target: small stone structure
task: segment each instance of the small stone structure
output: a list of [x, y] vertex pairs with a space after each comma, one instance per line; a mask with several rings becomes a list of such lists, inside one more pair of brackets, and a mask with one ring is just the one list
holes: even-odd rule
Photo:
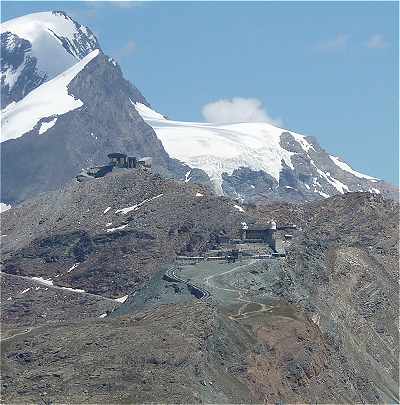
[[141, 167], [149, 169], [152, 167], [152, 157], [146, 157], [138, 158], [121, 153], [111, 153], [107, 155], [110, 160], [110, 164], [114, 167], [123, 168], [136, 168]]
[[137, 158], [135, 157], [129, 157], [128, 155], [127, 160], [127, 168], [136, 168], [137, 166]]
[[246, 223], [242, 223], [241, 234], [241, 240], [245, 242], [260, 242], [268, 244], [274, 251], [274, 254], [280, 256], [285, 256], [285, 252], [282, 239], [277, 232], [282, 230], [289, 229], [294, 229], [297, 227], [291, 224], [287, 225], [277, 226], [276, 222], [272, 220], [265, 224], [259, 224], [247, 225]]
[[109, 164], [101, 166], [96, 166], [81, 170], [81, 173], [76, 176], [77, 181], [81, 182], [93, 178], [97, 178], [105, 176], [108, 173], [114, 170], [125, 169], [132, 169], [143, 168], [150, 171], [152, 164], [152, 158], [150, 157], [137, 158], [132, 156], [127, 156], [126, 154], [114, 152], [107, 155], [109, 159]]
[[111, 153], [107, 155], [110, 160], [110, 165], [114, 167], [125, 168], [127, 168], [127, 155], [122, 153]]
[[274, 240], [274, 235], [277, 229], [276, 221], [271, 221], [266, 224], [260, 224], [248, 225], [244, 223], [242, 225], [241, 240], [260, 240], [269, 244], [272, 245]]

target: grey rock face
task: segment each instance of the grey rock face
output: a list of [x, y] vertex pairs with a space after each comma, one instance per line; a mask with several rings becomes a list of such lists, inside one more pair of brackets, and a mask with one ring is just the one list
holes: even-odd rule
[[151, 127], [146, 124], [136, 111], [132, 103], [138, 102], [148, 105], [145, 99], [136, 88], [123, 78], [120, 68], [111, 59], [100, 53], [71, 82], [68, 89], [70, 94], [83, 102], [83, 106], [58, 117], [54, 126], [39, 136], [39, 129], [42, 123], [49, 121], [54, 117], [46, 117], [39, 121], [34, 129], [20, 138], [2, 143], [1, 158], [2, 201], [20, 201], [40, 192], [55, 189], [69, 181], [83, 168], [105, 163], [109, 152], [119, 151], [135, 156], [152, 156], [154, 171], [169, 175], [181, 165], [170, 159]]
[[81, 59], [90, 53], [92, 50], [101, 48], [97, 39], [93, 33], [89, 28], [84, 26], [80, 24], [74, 20], [63, 11], [53, 11], [52, 14], [71, 21], [75, 25], [76, 31], [72, 40], [70, 40], [54, 32], [53, 33], [59, 40], [67, 51], [69, 53], [79, 59]]
[[[27, 54], [31, 47], [29, 42], [9, 32], [1, 33], [1, 108], [3, 108], [13, 101], [17, 101], [21, 99], [32, 90], [37, 87], [45, 81], [45, 76], [36, 71], [36, 58], [32, 57]], [[11, 88], [6, 79], [6, 71], [16, 71], [22, 65], [22, 71], [16, 83]], [[10, 43], [14, 44], [12, 48], [6, 45]]]
[[359, 177], [339, 167], [325, 150], [321, 148], [316, 139], [312, 137], [305, 137], [310, 146], [306, 151], [290, 132], [282, 132], [281, 137], [281, 147], [294, 154], [290, 158], [293, 167], [289, 167], [282, 159], [282, 167], [278, 183], [274, 178], [264, 171], [256, 171], [246, 167], [239, 168], [230, 175], [226, 173], [223, 176], [223, 183], [222, 188], [225, 195], [248, 202], [262, 202], [268, 200], [295, 202], [319, 200], [338, 194], [361, 191], [379, 194], [391, 199], [398, 200], [398, 189], [381, 180]]
[[254, 171], [248, 168], [243, 167], [234, 171], [232, 175], [224, 174], [223, 177], [223, 183], [222, 187], [225, 194], [231, 197], [243, 200], [251, 200], [266, 195], [274, 190], [278, 185], [275, 179], [271, 176], [263, 171]]

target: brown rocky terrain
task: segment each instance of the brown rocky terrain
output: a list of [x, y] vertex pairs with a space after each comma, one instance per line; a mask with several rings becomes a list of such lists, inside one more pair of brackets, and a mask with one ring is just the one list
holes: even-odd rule
[[[171, 262], [178, 253], [203, 250], [214, 241], [219, 231], [238, 232], [238, 225], [242, 216], [230, 199], [215, 197], [199, 186], [191, 186], [167, 180], [140, 170], [134, 170], [113, 174], [107, 177], [84, 183], [73, 182], [63, 190], [49, 193], [28, 201], [2, 215], [2, 248], [3, 272], [27, 276], [40, 276], [46, 279], [52, 279], [57, 285], [83, 289], [88, 292], [117, 298], [142, 286], [159, 268], [160, 264]], [[115, 211], [143, 203], [138, 208], [126, 213]], [[80, 263], [73, 271], [68, 271], [75, 263]]]
[[84, 319], [92, 317], [97, 317], [105, 313], [110, 312], [119, 306], [119, 302], [99, 296], [78, 293], [71, 291], [44, 285], [30, 280], [17, 277], [13, 275], [2, 273], [1, 278], [2, 304], [1, 332], [3, 337], [11, 336], [39, 326], [62, 321]]
[[[398, 203], [365, 193], [353, 193], [310, 204], [272, 204], [264, 206], [243, 206], [244, 212], [235, 208], [236, 203], [226, 198], [212, 196], [203, 188], [161, 179], [156, 175], [131, 170], [82, 184], [72, 184], [63, 190], [40, 196], [2, 214], [2, 266], [2, 401], [8, 403], [57, 402], [80, 403], [136, 403], [151, 402], [174, 403], [272, 403], [281, 401], [291, 403], [395, 403], [398, 399]], [[269, 219], [298, 224], [293, 240], [284, 243], [288, 257], [257, 262], [220, 278], [230, 287], [246, 291], [251, 300], [268, 303], [268, 310], [258, 311], [250, 305], [248, 315], [241, 315], [237, 307], [212, 294], [207, 302], [198, 301], [184, 284], [167, 281], [161, 276], [179, 253], [200, 253], [214, 246], [220, 233], [237, 236], [240, 222], [264, 222]], [[54, 286], [39, 285], [30, 280], [34, 276], [52, 280]], [[145, 202], [125, 215], [117, 210]], [[126, 304], [110, 300], [129, 294]], [[99, 315], [114, 310], [111, 315], [99, 320]], [[63, 290], [63, 286], [87, 292]], [[106, 229], [123, 227], [112, 232]]]
[[358, 376], [355, 383], [362, 393], [361, 401], [369, 403], [378, 402], [389, 402], [398, 400], [398, 358], [399, 354], [398, 303], [399, 292], [398, 281], [399, 246], [398, 233], [399, 208], [397, 203], [364, 193], [354, 193], [328, 199], [321, 203], [306, 204], [296, 207], [284, 204], [261, 208], [264, 214], [281, 220], [288, 219], [302, 227], [288, 250], [288, 255], [282, 267], [282, 273], [270, 288], [271, 295], [303, 307], [318, 326], [327, 342], [340, 354], [347, 375], [352, 374]]

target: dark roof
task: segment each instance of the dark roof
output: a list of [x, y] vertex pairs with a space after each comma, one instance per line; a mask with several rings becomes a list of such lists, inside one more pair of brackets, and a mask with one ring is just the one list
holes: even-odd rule
[[127, 156], [126, 154], [120, 153], [111, 153], [107, 155], [109, 159], [110, 157], [110, 159], [113, 158], [126, 158]]

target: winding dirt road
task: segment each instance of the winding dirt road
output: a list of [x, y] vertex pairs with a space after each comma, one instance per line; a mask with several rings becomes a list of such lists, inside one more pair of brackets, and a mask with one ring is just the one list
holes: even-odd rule
[[[250, 300], [243, 298], [243, 296], [249, 291], [245, 289], [235, 289], [217, 286], [216, 284], [210, 281], [241, 269], [248, 266], [254, 262], [254, 260], [249, 263], [243, 264], [235, 267], [222, 273], [219, 273], [206, 277], [204, 281], [210, 287], [230, 292], [237, 293], [237, 301], [243, 302], [244, 304], [240, 306], [236, 314], [229, 315], [229, 318], [233, 320], [245, 319], [252, 315], [257, 314], [261, 312], [265, 312], [270, 311], [273, 307], [259, 302]], [[247, 311], [244, 310], [248, 307], [252, 306], [260, 308]]]
[[207, 299], [210, 297], [224, 305], [228, 305], [234, 303], [240, 303], [239, 308], [229, 315], [229, 319], [236, 320], [244, 319], [261, 313], [270, 311], [273, 307], [262, 302], [263, 298], [257, 299], [257, 297], [248, 297], [250, 290], [241, 288], [233, 288], [226, 276], [238, 272], [247, 272], [246, 268], [260, 261], [254, 259], [237, 265], [232, 268], [230, 267], [226, 270], [223, 269], [231, 265], [227, 263], [201, 263], [194, 265], [187, 265], [176, 271], [179, 276], [172, 270], [167, 271], [166, 275], [175, 280], [186, 284], [204, 293], [200, 299]]

